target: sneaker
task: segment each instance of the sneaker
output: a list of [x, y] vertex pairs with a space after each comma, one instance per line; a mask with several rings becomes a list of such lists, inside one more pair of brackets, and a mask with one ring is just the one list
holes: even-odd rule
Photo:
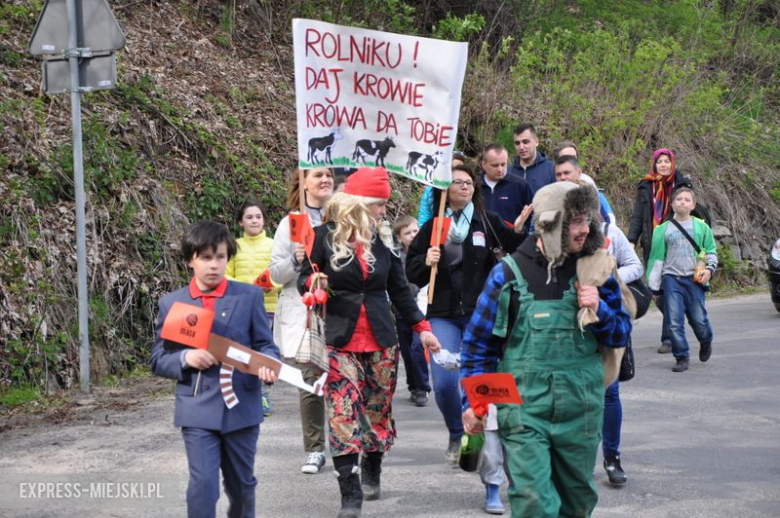
[[414, 402], [417, 407], [424, 407], [428, 406], [429, 402], [429, 398], [428, 393], [424, 390], [418, 390]]
[[461, 442], [460, 438], [458, 439], [450, 439], [445, 455], [445, 461], [450, 464], [454, 465], [458, 463], [459, 452], [460, 450]]
[[305, 463], [301, 468], [301, 473], [312, 474], [317, 474], [322, 469], [326, 462], [326, 457], [325, 453], [321, 452], [310, 452]]
[[711, 342], [707, 344], [701, 344], [699, 352], [699, 358], [701, 362], [707, 362], [711, 356], [712, 352], [712, 347]]
[[620, 457], [613, 454], [604, 456], [604, 467], [607, 473], [610, 483], [614, 485], [621, 485], [627, 482], [627, 477], [621, 466]]
[[678, 358], [677, 357], [675, 366], [673, 366], [671, 370], [674, 372], [683, 372], [688, 370], [689, 364], [689, 359], [685, 358]]
[[670, 353], [672, 352], [672, 348], [671, 343], [665, 342], [660, 345], [657, 351], [660, 354], [665, 354]]

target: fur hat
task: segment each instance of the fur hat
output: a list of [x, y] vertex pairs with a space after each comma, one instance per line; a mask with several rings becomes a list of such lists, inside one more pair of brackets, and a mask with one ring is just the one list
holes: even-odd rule
[[347, 194], [371, 198], [389, 199], [391, 191], [387, 170], [383, 167], [370, 168], [368, 167], [361, 167], [348, 177], [343, 192]]
[[[539, 189], [533, 198], [534, 222], [536, 233], [542, 240], [544, 245], [544, 254], [549, 262], [548, 270], [551, 274], [552, 269], [561, 265], [568, 255], [568, 233], [569, 221], [573, 215], [585, 214], [591, 216], [590, 231], [583, 249], [584, 255], [589, 255], [601, 248], [604, 242], [604, 236], [600, 229], [599, 209], [600, 204], [597, 192], [589, 185], [579, 185], [572, 182], [564, 181], [550, 184]], [[548, 275], [549, 282], [552, 275]]]

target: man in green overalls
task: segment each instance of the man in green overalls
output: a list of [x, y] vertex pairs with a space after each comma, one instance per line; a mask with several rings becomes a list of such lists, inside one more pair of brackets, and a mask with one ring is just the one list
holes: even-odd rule
[[[593, 476], [602, 423], [604, 394], [604, 370], [598, 347], [624, 348], [631, 330], [631, 320], [623, 305], [618, 281], [611, 275], [601, 286], [581, 285], [577, 280], [577, 260], [592, 255], [604, 246], [604, 237], [599, 228], [599, 202], [594, 188], [561, 181], [537, 191], [533, 202], [536, 239], [527, 239], [518, 250], [495, 267], [488, 278], [463, 340], [461, 378], [489, 372], [508, 372], [514, 374], [524, 405], [499, 405], [498, 422], [512, 484], [508, 495], [513, 517], [586, 517], [591, 515], [598, 498]], [[476, 418], [464, 396], [463, 422], [466, 433], [474, 434], [482, 431], [483, 422]], [[577, 313], [588, 307], [598, 317], [596, 322], [580, 327]]]

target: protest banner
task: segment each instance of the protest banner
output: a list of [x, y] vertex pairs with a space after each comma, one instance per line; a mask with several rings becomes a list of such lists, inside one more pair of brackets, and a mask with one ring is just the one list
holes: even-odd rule
[[294, 19], [293, 23], [299, 167], [304, 170], [323, 166], [342, 167], [383, 166], [389, 171], [438, 188], [446, 188], [451, 180], [451, 158], [456, 139], [462, 88], [467, 58], [467, 44], [341, 26], [312, 20]]

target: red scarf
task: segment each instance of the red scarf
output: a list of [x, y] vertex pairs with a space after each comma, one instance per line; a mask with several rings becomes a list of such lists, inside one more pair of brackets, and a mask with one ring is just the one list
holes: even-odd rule
[[222, 298], [226, 291], [228, 283], [227, 279], [223, 277], [219, 284], [211, 291], [207, 293], [202, 292], [197, 284], [195, 277], [193, 277], [189, 285], [189, 290], [190, 296], [194, 299], [200, 298], [203, 307], [211, 311], [214, 311], [215, 303], [215, 298]]

